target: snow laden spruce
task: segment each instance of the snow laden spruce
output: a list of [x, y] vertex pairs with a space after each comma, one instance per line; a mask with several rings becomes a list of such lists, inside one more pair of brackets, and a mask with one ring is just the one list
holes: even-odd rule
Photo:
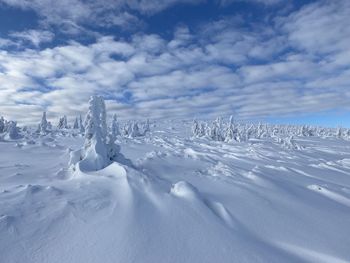
[[118, 159], [118, 155], [120, 155], [120, 148], [115, 142], [116, 131], [108, 135], [106, 119], [106, 109], [104, 99], [99, 96], [92, 96], [89, 102], [89, 108], [86, 116], [84, 128], [85, 130], [85, 140], [84, 145], [81, 149], [71, 152], [70, 165], [74, 170], [77, 164], [81, 170], [90, 171], [98, 170], [102, 169]]

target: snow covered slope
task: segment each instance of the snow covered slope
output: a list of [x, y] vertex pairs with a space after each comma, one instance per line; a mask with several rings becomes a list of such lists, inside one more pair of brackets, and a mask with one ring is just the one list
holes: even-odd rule
[[0, 263], [103, 262], [309, 262], [350, 262], [350, 141], [340, 139], [295, 138], [296, 142], [303, 147], [299, 150], [287, 149], [279, 143], [269, 139], [227, 143], [212, 141], [202, 138], [191, 139], [189, 124], [157, 124], [147, 136], [132, 139], [118, 138], [122, 153], [130, 160], [129, 165], [114, 163], [102, 170], [94, 172], [69, 171], [67, 167], [70, 151], [80, 148], [84, 140], [80, 136], [43, 135], [36, 138], [0, 142]]

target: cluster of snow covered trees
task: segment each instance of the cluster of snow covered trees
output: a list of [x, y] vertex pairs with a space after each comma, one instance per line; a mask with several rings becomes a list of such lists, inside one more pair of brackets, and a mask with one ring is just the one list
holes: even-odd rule
[[3, 138], [13, 140], [18, 139], [22, 136], [19, 133], [19, 129], [17, 126], [17, 122], [13, 121], [10, 121], [6, 120], [2, 117], [0, 117], [0, 134], [4, 135], [2, 136]]
[[[121, 127], [119, 122], [118, 122], [116, 114], [114, 114], [110, 127], [106, 130], [109, 130], [114, 138], [117, 138], [117, 136], [122, 136], [130, 138], [145, 136], [150, 130], [150, 124], [148, 119], [144, 122], [131, 121], [127, 122]], [[85, 126], [82, 119], [81, 115], [75, 118], [73, 125], [71, 127], [68, 123], [67, 118], [65, 115], [59, 118], [58, 124], [56, 129], [54, 129], [49, 121], [47, 121], [46, 112], [43, 112], [41, 121], [38, 125], [36, 132], [42, 134], [46, 134], [55, 130], [57, 131], [62, 130], [62, 131], [73, 130], [81, 134], [85, 134]]]
[[[193, 136], [198, 137], [206, 137], [216, 141], [225, 141], [227, 142], [232, 141], [236, 141], [240, 142], [248, 140], [252, 136], [253, 132], [254, 125], [241, 124], [235, 123], [231, 115], [228, 122], [224, 122], [222, 118], [219, 117], [212, 122], [208, 122], [193, 120], [192, 131]], [[260, 126], [256, 127], [255, 134], [258, 138], [265, 136], [265, 132], [263, 130], [264, 127]]]
[[[38, 126], [37, 131], [38, 132], [44, 134], [45, 134], [50, 131], [52, 131], [54, 130], [52, 125], [51, 122], [47, 121], [46, 114], [46, 112], [43, 112], [42, 118], [41, 121]], [[68, 123], [66, 115], [63, 115], [65, 116], [60, 117], [57, 125], [57, 129], [60, 130], [67, 129], [71, 129], [71, 126], [68, 125]], [[84, 127], [82, 121], [81, 114], [78, 120], [78, 118], [75, 119], [72, 129], [76, 130], [80, 130], [80, 132], [84, 133]]]
[[122, 133], [124, 136], [132, 138], [136, 137], [145, 136], [150, 130], [150, 126], [148, 118], [147, 121], [142, 123], [137, 122], [133, 121], [132, 122], [128, 122], [124, 125], [122, 129]]
[[211, 122], [194, 120], [192, 126], [192, 135], [195, 137], [203, 137], [218, 141], [230, 142], [235, 141], [239, 142], [246, 141], [250, 139], [256, 139], [271, 138], [288, 148], [299, 149], [300, 147], [295, 142], [295, 137], [308, 137], [313, 136], [324, 137], [335, 137], [345, 139], [350, 139], [350, 129], [336, 128], [338, 129], [331, 128], [315, 127], [311, 126], [281, 125], [246, 123], [241, 123], [235, 122], [232, 115], [227, 122], [223, 121], [220, 117]]
[[[74, 119], [74, 122], [70, 125], [66, 116], [65, 115], [59, 118], [56, 127], [49, 120], [48, 122], [46, 112], [43, 112], [41, 119], [36, 127], [28, 126], [18, 127], [16, 121], [9, 121], [0, 116], [0, 139], [5, 140], [15, 140], [23, 138], [30, 138], [40, 136], [54, 135], [73, 136], [83, 136], [86, 131], [86, 123], [90, 116], [88, 113], [84, 123], [82, 116], [80, 115]], [[109, 127], [106, 121], [102, 122], [104, 127], [103, 131], [109, 133], [111, 137], [111, 140], [115, 140], [119, 137], [132, 138], [144, 136], [150, 132], [150, 124], [148, 118], [145, 122], [135, 121], [130, 121], [123, 123], [119, 122], [115, 113]], [[104, 114], [104, 121], [108, 117]], [[106, 107], [101, 104], [100, 107]]]

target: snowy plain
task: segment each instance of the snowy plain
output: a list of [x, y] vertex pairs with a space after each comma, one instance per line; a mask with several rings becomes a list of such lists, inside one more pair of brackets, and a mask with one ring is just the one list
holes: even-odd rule
[[117, 141], [125, 158], [125, 163], [113, 163], [102, 170], [94, 172], [74, 172], [68, 169], [69, 152], [82, 146], [84, 139], [81, 135], [70, 132], [39, 135], [35, 137], [0, 141], [0, 263], [83, 262], [87, 263], [146, 262], [330, 262], [338, 263], [350, 262], [350, 141], [344, 139], [312, 137], [294, 138], [303, 149], [286, 149], [274, 141], [254, 139], [244, 142], [219, 142], [201, 138], [192, 138], [190, 122], [155, 122], [150, 133], [143, 137], [133, 138], [118, 137]]

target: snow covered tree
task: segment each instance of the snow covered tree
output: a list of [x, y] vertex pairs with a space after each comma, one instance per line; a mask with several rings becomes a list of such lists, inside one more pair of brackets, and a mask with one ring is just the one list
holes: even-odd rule
[[79, 127], [78, 118], [76, 117], [73, 125], [73, 129], [79, 129]]
[[68, 128], [67, 119], [66, 115], [62, 116], [64, 117], [60, 117], [57, 127], [59, 129], [66, 129]]
[[63, 116], [64, 120], [64, 128], [67, 129], [69, 128], [67, 119], [66, 115]]
[[199, 124], [197, 120], [195, 119], [194, 118], [192, 125], [192, 132], [193, 136], [198, 137], [199, 135]]
[[44, 133], [48, 132], [47, 131], [47, 129], [48, 123], [46, 117], [46, 113], [44, 110], [41, 121], [38, 128], [39, 132]]
[[342, 128], [340, 127], [338, 127], [336, 131], [336, 137], [338, 138], [342, 138]]
[[85, 129], [83, 123], [81, 115], [79, 117], [79, 128], [81, 133], [85, 133]]
[[129, 135], [131, 132], [131, 123], [129, 122], [127, 123], [125, 123], [122, 130], [124, 136], [129, 136]]
[[224, 135], [226, 143], [228, 141], [236, 140], [237, 135], [238, 131], [234, 124], [233, 116], [230, 116], [229, 122], [226, 128], [225, 135]]
[[106, 117], [107, 116], [106, 112], [106, 108], [104, 100], [102, 97], [99, 97], [98, 104], [99, 102], [100, 114], [100, 118], [101, 134], [102, 138], [106, 138], [104, 139], [106, 140], [108, 132], [107, 128], [107, 124]]
[[57, 127], [59, 129], [63, 129], [64, 124], [64, 120], [63, 117], [60, 117], [58, 122]]
[[350, 129], [347, 129], [346, 134], [347, 139], [350, 139]]
[[123, 135], [130, 138], [134, 138], [137, 137], [142, 136], [146, 133], [140, 131], [140, 124], [135, 121], [131, 121], [133, 122], [128, 122], [125, 124], [124, 125], [122, 131]]
[[310, 127], [303, 125], [301, 129], [301, 136], [308, 137], [313, 136], [313, 133]]
[[131, 126], [131, 134], [130, 132], [129, 137], [130, 137], [132, 138], [137, 137], [141, 135], [139, 127], [137, 122], [134, 121]]
[[216, 141], [223, 141], [224, 139], [222, 128], [222, 120], [219, 116], [212, 124], [212, 125], [209, 129], [208, 134], [210, 138]]
[[206, 131], [205, 130], [205, 124], [202, 122], [200, 122], [196, 120], [194, 120], [192, 126], [192, 135], [195, 137], [201, 137], [205, 136]]
[[88, 112], [86, 116], [84, 124], [85, 132], [85, 147], [87, 148], [91, 146], [91, 141], [94, 139], [98, 141], [104, 141], [105, 138], [102, 137], [101, 118], [101, 111], [100, 106], [101, 104], [99, 103], [100, 97], [96, 96], [92, 96], [90, 99]]
[[254, 128], [252, 124], [246, 131], [245, 135], [246, 139], [245, 137], [246, 141], [247, 141], [252, 137], [254, 133]]
[[112, 122], [111, 127], [111, 134], [113, 139], [115, 140], [118, 135], [120, 135], [119, 125], [118, 125], [116, 113], [115, 115], [114, 113]]
[[12, 121], [8, 122], [7, 130], [8, 136], [11, 139], [18, 139], [20, 137], [18, 131], [17, 122], [13, 121]]
[[80, 162], [80, 167], [86, 170], [98, 170], [107, 166], [119, 156], [120, 147], [115, 144], [113, 139], [109, 136], [107, 138], [106, 110], [103, 98], [99, 96], [92, 96], [90, 99], [88, 112], [85, 121], [85, 140], [83, 148], [77, 151], [71, 153], [70, 165], [74, 165]]
[[3, 133], [5, 130], [5, 121], [3, 117], [0, 117], [0, 133]]
[[145, 124], [143, 126], [143, 135], [146, 135], [146, 133], [150, 132], [150, 126], [149, 119], [147, 119]]
[[257, 129], [257, 133], [256, 135], [258, 139], [259, 139], [265, 136], [265, 133], [263, 125], [260, 123], [259, 122]]

